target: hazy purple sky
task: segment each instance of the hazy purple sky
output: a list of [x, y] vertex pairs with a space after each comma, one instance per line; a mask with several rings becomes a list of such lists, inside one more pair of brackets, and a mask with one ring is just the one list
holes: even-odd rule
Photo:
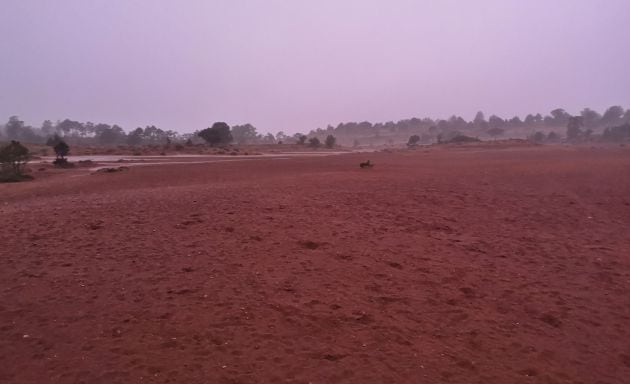
[[295, 133], [344, 121], [383, 121], [426, 116], [445, 118], [455, 113], [470, 120], [478, 109], [506, 117], [534, 112], [546, 113], [558, 106], [575, 113], [587, 106], [600, 109], [616, 104], [630, 108], [630, 0], [462, 0], [406, 1], [400, 0], [226, 1], [90, 0], [0, 0], [0, 121], [16, 113], [31, 125], [67, 117], [82, 121], [118, 123], [128, 130], [150, 124], [187, 133], [203, 128], [218, 120], [233, 124], [250, 122], [263, 131]]

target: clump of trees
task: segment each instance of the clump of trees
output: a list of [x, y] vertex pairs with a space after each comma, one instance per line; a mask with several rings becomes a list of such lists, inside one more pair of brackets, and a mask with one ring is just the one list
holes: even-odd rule
[[416, 135], [413, 135], [409, 137], [407, 144], [408, 147], [412, 147], [417, 146], [421, 139], [420, 136]]
[[14, 182], [32, 178], [25, 174], [25, 166], [31, 157], [28, 149], [18, 141], [12, 140], [9, 144], [0, 148], [0, 182]]
[[215, 122], [212, 126], [203, 130], [198, 132], [198, 136], [202, 138], [209, 144], [212, 146], [219, 145], [219, 144], [224, 145], [231, 143], [233, 141], [233, 137], [231, 133], [229, 125], [224, 122]]

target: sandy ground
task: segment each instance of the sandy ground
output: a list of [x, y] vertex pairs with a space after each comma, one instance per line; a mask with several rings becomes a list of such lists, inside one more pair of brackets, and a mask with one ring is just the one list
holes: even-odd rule
[[[93, 174], [84, 169], [42, 172], [34, 182], [0, 185], [0, 383], [615, 383], [630, 381], [630, 149], [618, 147], [609, 149], [526, 147], [499, 149], [422, 149], [411, 152], [343, 155], [317, 158], [259, 159], [255, 161], [137, 167], [121, 173]], [[377, 164], [374, 169], [359, 170], [358, 163], [368, 158]]]

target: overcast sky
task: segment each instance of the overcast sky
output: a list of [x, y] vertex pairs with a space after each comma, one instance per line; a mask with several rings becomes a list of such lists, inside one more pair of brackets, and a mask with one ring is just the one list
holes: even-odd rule
[[626, 0], [381, 0], [284, 0], [217, 1], [205, 0], [0, 0], [0, 121], [17, 114], [28, 123], [39, 126], [43, 120], [70, 118], [81, 121], [117, 123], [127, 130], [151, 124], [188, 133], [220, 120], [232, 124], [250, 122], [262, 131], [295, 133], [344, 121], [383, 121], [417, 117], [446, 118], [456, 113], [470, 120], [478, 110], [507, 117], [534, 112], [546, 113], [559, 106], [574, 114], [586, 106], [601, 110], [611, 105], [630, 107], [630, 1]]

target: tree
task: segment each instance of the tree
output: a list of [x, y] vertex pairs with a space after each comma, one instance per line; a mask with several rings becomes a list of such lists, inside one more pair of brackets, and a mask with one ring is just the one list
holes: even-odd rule
[[11, 116], [5, 127], [6, 134], [9, 139], [19, 139], [20, 136], [24, 127], [24, 121], [19, 120], [18, 116]]
[[141, 144], [143, 139], [143, 132], [142, 128], [138, 127], [127, 135], [127, 144], [134, 146], [137, 145]]
[[581, 112], [580, 114], [583, 120], [584, 124], [585, 127], [589, 128], [593, 128], [598, 126], [600, 122], [602, 116], [597, 112], [589, 108], [584, 108]]
[[298, 136], [297, 140], [298, 144], [303, 145], [304, 145], [307, 139], [307, 136], [300, 134], [298, 134]]
[[614, 127], [607, 127], [604, 131], [602, 135], [602, 139], [609, 141], [621, 141], [630, 139], [630, 123], [626, 123], [620, 126]]
[[23, 121], [19, 120], [18, 116], [11, 116], [5, 127], [7, 137], [12, 140], [35, 143], [39, 143], [43, 141], [43, 137], [35, 133], [32, 127], [25, 125]]
[[420, 140], [420, 137], [417, 135], [413, 135], [409, 137], [407, 144], [409, 147], [417, 146]]
[[495, 115], [491, 115], [489, 119], [489, 123], [490, 128], [495, 128], [500, 127], [505, 125], [505, 121], [501, 118]]
[[232, 128], [232, 134], [234, 141], [239, 144], [246, 144], [251, 143], [255, 141], [257, 136], [257, 129], [251, 124], [248, 123], [243, 125], [237, 125]]
[[528, 126], [532, 126], [536, 124], [535, 118], [532, 114], [528, 114], [525, 118], [524, 120], [524, 124]]
[[101, 130], [96, 139], [102, 144], [114, 144], [124, 142], [126, 135], [122, 128], [114, 124], [112, 127], [105, 128]]
[[274, 135], [272, 133], [268, 133], [263, 137], [262, 138], [262, 142], [265, 144], [274, 144], [276, 143], [276, 139]]
[[486, 129], [488, 126], [488, 122], [486, 121], [484, 113], [480, 110], [475, 116], [475, 117], [473, 121], [474, 126], [482, 130]]
[[572, 140], [579, 138], [583, 133], [581, 129], [584, 126], [582, 116], [573, 116], [569, 118], [567, 129], [567, 139]]
[[336, 140], [335, 136], [331, 135], [328, 135], [325, 140], [325, 146], [330, 149], [331, 148], [332, 148], [335, 146]]
[[224, 122], [216, 122], [210, 127], [198, 132], [198, 136], [199, 136], [212, 146], [219, 144], [229, 144], [233, 139], [230, 129], [229, 125]]
[[280, 144], [288, 138], [288, 137], [283, 131], [279, 131], [276, 135], [275, 137], [276, 141]]
[[565, 110], [561, 108], [556, 108], [558, 109], [555, 109], [550, 112], [551, 116], [550, 118], [546, 119], [548, 124], [553, 125], [560, 126], [564, 126], [568, 123], [571, 116]]
[[69, 119], [65, 119], [56, 125], [56, 130], [63, 133], [65, 137], [66, 136], [74, 134], [75, 135], [84, 135], [85, 130], [83, 124], [77, 121], [74, 121]]
[[67, 162], [66, 156], [69, 154], [70, 149], [68, 145], [65, 141], [61, 140], [53, 147], [56, 155], [56, 162]]
[[45, 120], [42, 124], [41, 129], [42, 133], [46, 135], [50, 135], [54, 133], [54, 127], [53, 123], [49, 120]]
[[320, 140], [316, 137], [312, 137], [308, 140], [309, 142], [309, 147], [316, 148], [318, 148], [321, 144]]
[[616, 125], [622, 122], [624, 114], [624, 109], [620, 106], [612, 106], [606, 110], [603, 115], [601, 119], [601, 124], [608, 126], [612, 125]]
[[1, 148], [0, 149], [0, 180], [5, 181], [18, 181], [24, 178], [23, 175], [23, 167], [28, 161], [30, 157], [28, 149], [17, 141], [12, 140], [9, 144]]

